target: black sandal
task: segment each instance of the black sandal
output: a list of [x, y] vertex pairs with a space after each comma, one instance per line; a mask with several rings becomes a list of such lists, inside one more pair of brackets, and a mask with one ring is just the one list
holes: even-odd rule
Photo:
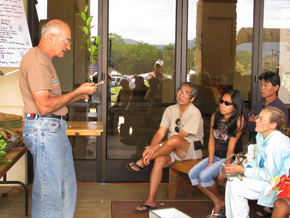
[[[130, 163], [129, 163], [125, 165], [126, 169], [130, 172], [136, 173], [141, 172], [143, 172], [149, 169], [149, 167], [147, 166], [142, 167], [137, 164], [137, 161], [134, 161], [132, 165], [130, 167]], [[133, 166], [137, 168], [139, 169], [137, 170], [136, 171], [132, 169]]]
[[145, 213], [149, 211], [158, 208], [156, 206], [152, 206], [144, 204], [141, 204], [140, 207], [144, 207], [147, 209], [143, 210], [139, 210], [135, 209], [134, 212], [138, 214]]
[[[256, 216], [261, 217], [271, 217], [272, 215], [272, 211], [271, 213], [269, 212], [264, 209], [263, 209], [261, 210], [260, 210], [256, 212]], [[262, 216], [257, 214], [259, 211], [262, 215]]]

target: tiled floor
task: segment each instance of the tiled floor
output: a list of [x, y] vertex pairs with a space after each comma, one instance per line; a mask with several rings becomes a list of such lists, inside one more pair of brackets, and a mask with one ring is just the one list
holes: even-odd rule
[[[148, 192], [149, 184], [113, 184], [78, 184], [78, 195], [76, 209], [75, 214], [75, 218], [111, 218], [111, 200], [142, 200], [146, 199]], [[24, 211], [24, 193], [17, 190], [12, 191], [7, 197], [0, 197], [0, 218], [25, 218]], [[207, 200], [208, 198], [203, 195], [198, 189], [194, 189], [193, 194], [191, 198], [186, 197], [181, 188], [177, 194], [176, 200], [180, 200], [185, 199], [194, 199]], [[155, 200], [168, 200], [168, 184], [161, 184]], [[0, 187], [0, 193], [8, 192], [11, 189], [7, 187]], [[29, 213], [30, 215], [31, 194], [29, 194]], [[31, 188], [31, 184], [27, 187]]]

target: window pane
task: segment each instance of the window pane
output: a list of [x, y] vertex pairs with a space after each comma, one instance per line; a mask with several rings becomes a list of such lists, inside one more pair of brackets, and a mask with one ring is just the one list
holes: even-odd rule
[[137, 1], [133, 0], [110, 0], [109, 11], [109, 56], [108, 60], [110, 81], [108, 105], [108, 122], [107, 157], [110, 159], [130, 159], [133, 157], [140, 157], [145, 147], [150, 144], [152, 138], [159, 126], [164, 109], [168, 103], [174, 103], [174, 77], [172, 77], [175, 67], [175, 0], [141, 0]]
[[263, 72], [270, 71], [279, 73], [281, 81], [281, 86], [279, 90], [279, 98], [285, 103], [289, 104], [290, 102], [289, 94], [290, 74], [290, 21], [290, 0], [265, 0], [264, 20], [263, 39], [263, 51], [262, 68]]
[[245, 101], [249, 101], [251, 82], [252, 46], [253, 12], [253, 0], [231, 1], [219, 3], [215, 1], [207, 1], [189, 0], [188, 23], [188, 39], [187, 62], [187, 80], [196, 84], [199, 89], [199, 93], [194, 102], [199, 108], [203, 115], [205, 135], [204, 139], [206, 146], [208, 141], [210, 125], [210, 115], [217, 110], [219, 104], [218, 102], [221, 94], [230, 88], [239, 90], [243, 95]]

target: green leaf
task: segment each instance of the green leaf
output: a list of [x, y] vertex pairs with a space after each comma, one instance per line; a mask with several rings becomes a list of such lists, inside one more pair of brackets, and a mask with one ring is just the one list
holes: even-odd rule
[[92, 47], [92, 53], [94, 54], [96, 50], [96, 46], [94, 44]]
[[85, 26], [83, 26], [82, 29], [85, 34], [88, 35], [88, 28]]
[[84, 12], [87, 12], [88, 8], [88, 5], [86, 5], [84, 9]]
[[86, 22], [87, 17], [86, 19], [86, 13], [82, 11], [81, 14], [82, 19]]
[[97, 36], [95, 42], [97, 44], [98, 44], [101, 38], [100, 36]]
[[89, 26], [92, 20], [92, 16], [90, 16], [86, 21], [86, 25]]

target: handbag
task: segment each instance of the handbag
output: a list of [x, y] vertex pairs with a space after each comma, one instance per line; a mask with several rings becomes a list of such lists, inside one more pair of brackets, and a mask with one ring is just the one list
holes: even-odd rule
[[[225, 161], [233, 157], [235, 157], [235, 159], [233, 163], [238, 165], [242, 165], [244, 160], [247, 158], [242, 156], [241, 157], [241, 153], [235, 154], [234, 153], [232, 154], [231, 155], [227, 157]], [[243, 179], [242, 178], [243, 174], [239, 173], [231, 174], [225, 174], [224, 168], [225, 167], [221, 166], [220, 171], [220, 176], [224, 175], [224, 173], [227, 178], [236, 177], [237, 177], [242, 181]]]

